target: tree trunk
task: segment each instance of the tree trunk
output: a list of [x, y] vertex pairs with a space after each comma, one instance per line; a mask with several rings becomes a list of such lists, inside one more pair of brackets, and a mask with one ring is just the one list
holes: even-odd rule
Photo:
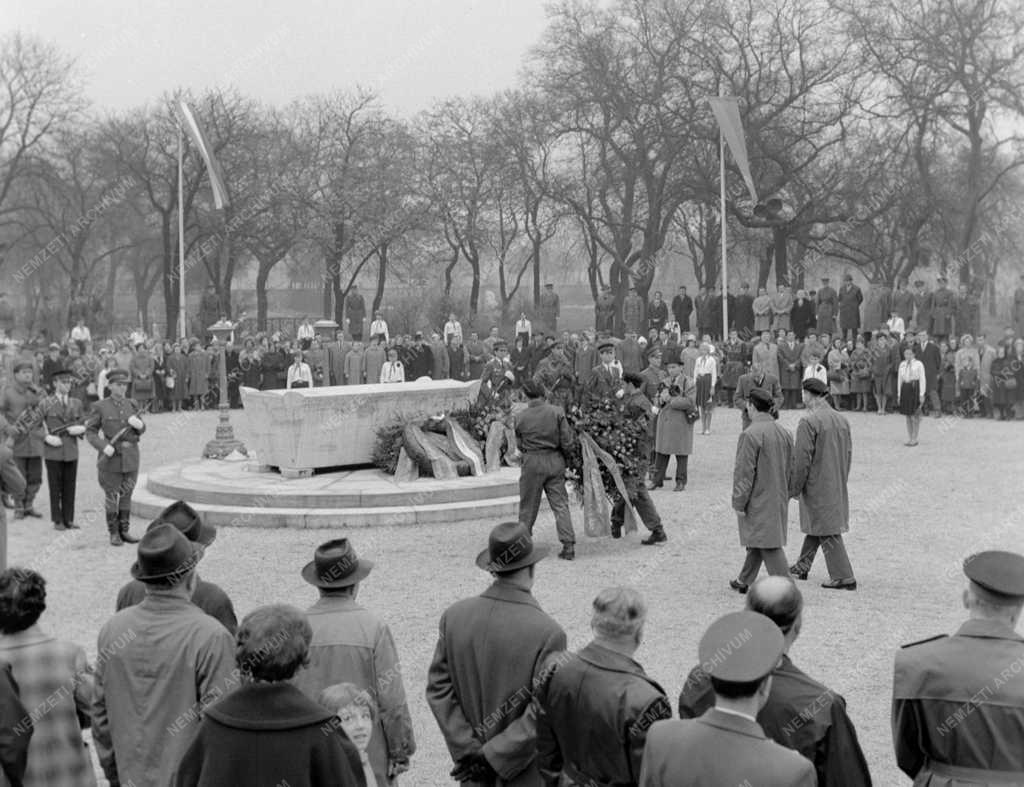
[[540, 278], [541, 274], [541, 253], [542, 243], [539, 236], [532, 239], [532, 261], [533, 305], [535, 310], [539, 307], [541, 284]]
[[767, 288], [767, 283], [772, 267], [775, 250], [773, 245], [767, 245], [764, 255], [759, 262], [758, 279], [757, 289]]
[[114, 302], [117, 279], [117, 274], [118, 266], [113, 256], [109, 260], [108, 270], [104, 293], [104, 298], [106, 317], [105, 326], [105, 333], [110, 334], [112, 330], [114, 316]]
[[269, 264], [265, 264], [262, 260], [258, 260], [258, 264], [255, 288], [256, 292], [257, 324], [257, 330], [263, 332], [267, 330], [268, 295], [267, 290], [267, 285], [270, 273], [273, 263]]
[[789, 284], [788, 255], [787, 243], [789, 231], [787, 227], [772, 227], [776, 281], [776, 287]]
[[[376, 289], [371, 311], [371, 315], [375, 314], [380, 308], [382, 302], [387, 275], [388, 262], [389, 256], [388, 248], [388, 243], [383, 243], [378, 248], [378, 265]], [[450, 268], [446, 273], [446, 282], [450, 288]]]
[[475, 255], [471, 257], [467, 256], [466, 258], [471, 268], [472, 276], [469, 304], [471, 318], [477, 315], [479, 308], [480, 285], [481, 283], [479, 257]]

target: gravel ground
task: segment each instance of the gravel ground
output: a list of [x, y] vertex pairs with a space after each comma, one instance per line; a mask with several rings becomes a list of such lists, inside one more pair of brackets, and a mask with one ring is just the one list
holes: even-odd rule
[[[1024, 473], [1024, 425], [983, 421], [924, 420], [919, 448], [905, 448], [902, 417], [853, 414], [854, 464], [850, 485], [852, 525], [847, 544], [861, 588], [855, 593], [825, 591], [818, 586], [827, 576], [820, 556], [804, 589], [806, 605], [804, 631], [791, 653], [795, 663], [845, 696], [877, 785], [904, 784], [891, 755], [889, 704], [893, 651], [901, 644], [953, 629], [960, 623], [961, 558], [982, 548], [1024, 549], [1024, 511], [1018, 486]], [[645, 642], [636, 656], [669, 693], [673, 708], [706, 625], [715, 617], [740, 607], [743, 600], [727, 587], [743, 561], [729, 500], [739, 414], [736, 410], [719, 409], [711, 436], [696, 436], [687, 492], [654, 492], [671, 540], [661, 548], [642, 547], [636, 533], [620, 541], [579, 539], [575, 563], [549, 560], [539, 565], [535, 594], [542, 606], [567, 629], [571, 649], [581, 646], [589, 639], [589, 603], [602, 587], [627, 583], [644, 591], [650, 608]], [[404, 785], [450, 785], [448, 754], [422, 694], [440, 613], [456, 599], [482, 591], [490, 579], [472, 563], [493, 521], [431, 526], [356, 529], [349, 532], [360, 555], [373, 559], [377, 567], [361, 589], [360, 600], [386, 618], [398, 642], [419, 750]], [[59, 636], [81, 643], [94, 656], [97, 630], [113, 611], [114, 600], [134, 558], [133, 549], [107, 546], [92, 449], [85, 445], [79, 485], [79, 532], [57, 534], [44, 519], [9, 524], [10, 563], [39, 569], [49, 581], [49, 607], [41, 623]], [[200, 568], [202, 576], [223, 586], [234, 601], [239, 617], [264, 603], [285, 602], [304, 607], [314, 602], [317, 592], [302, 581], [298, 572], [318, 544], [341, 532], [223, 528]], [[215, 412], [151, 415], [142, 441], [143, 469], [197, 455], [215, 430]], [[537, 540], [557, 547], [552, 517], [545, 511], [536, 525]], [[794, 557], [800, 536], [793, 504], [788, 552]], [[247, 438], [242, 414], [232, 412], [238, 437]], [[783, 413], [784, 423], [794, 430], [800, 413]], [[132, 532], [140, 533], [146, 523], [135, 517]], [[574, 512], [577, 531], [583, 530], [578, 511]], [[40, 510], [48, 509], [43, 489]]]

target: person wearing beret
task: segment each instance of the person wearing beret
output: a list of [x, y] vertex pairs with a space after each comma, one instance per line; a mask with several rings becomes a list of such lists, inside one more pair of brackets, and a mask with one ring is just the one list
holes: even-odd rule
[[1016, 631], [1024, 605], [1024, 555], [1003, 551], [986, 551], [969, 556], [962, 566], [968, 581], [962, 597], [969, 618], [953, 636], [940, 635], [906, 645], [896, 653], [892, 697], [892, 730], [897, 765], [918, 785], [1024, 785], [1024, 638]]
[[799, 498], [800, 526], [805, 536], [799, 559], [789, 572], [799, 579], [806, 580], [819, 546], [823, 551], [830, 577], [821, 587], [829, 589], [855, 590], [857, 585], [842, 536], [849, 528], [849, 506], [848, 481], [852, 457], [852, 440], [849, 421], [830, 406], [827, 400], [828, 386], [816, 378], [809, 378], [803, 382], [803, 399], [806, 411], [797, 428], [789, 481], [789, 496]]
[[635, 785], [639, 777], [647, 731], [654, 722], [671, 718], [671, 707], [661, 686], [649, 677], [634, 657], [643, 640], [647, 606], [641, 594], [632, 588], [612, 587], [601, 591], [593, 601], [591, 623], [594, 639], [577, 652], [555, 655], [548, 667], [548, 677], [538, 690], [538, 737], [537, 754], [544, 785]]
[[241, 684], [239, 672], [235, 670], [236, 640], [221, 624], [195, 606], [191, 600], [197, 582], [195, 570], [204, 550], [170, 523], [162, 523], [145, 533], [138, 545], [137, 557], [130, 575], [146, 585], [146, 598], [140, 603], [117, 612], [103, 625], [98, 635], [93, 712], [93, 739], [100, 765], [111, 785], [167, 785], [198, 730], [205, 708]]
[[[784, 651], [780, 661], [772, 673], [772, 684], [767, 701], [755, 718], [768, 736], [781, 745], [798, 752], [814, 764], [819, 787], [870, 787], [872, 783], [869, 768], [858, 740], [855, 728], [847, 713], [846, 702], [841, 695], [809, 676], [795, 665], [789, 655], [802, 630], [804, 602], [802, 594], [790, 577], [770, 576], [754, 582], [746, 596], [746, 609], [766, 616], [778, 626], [784, 637]], [[709, 675], [698, 664], [689, 674], [680, 695], [678, 711], [681, 719], [697, 718], [714, 706], [715, 696]], [[794, 724], [794, 718], [800, 718], [802, 723]]]
[[440, 619], [438, 643], [427, 674], [426, 700], [438, 723], [455, 766], [451, 777], [457, 782], [475, 787], [539, 787], [542, 783], [537, 760], [537, 727], [534, 691], [543, 684], [551, 656], [567, 649], [566, 633], [540, 606], [531, 593], [535, 580], [536, 564], [548, 555], [548, 547], [534, 544], [528, 529], [520, 522], [504, 522], [492, 528], [487, 547], [476, 557], [476, 565], [494, 577], [494, 583], [480, 595], [459, 601], [447, 608]]
[[755, 717], [768, 701], [773, 683], [772, 673], [778, 666], [785, 650], [785, 640], [777, 625], [765, 615], [745, 610], [728, 614], [713, 622], [700, 641], [698, 652], [701, 668], [709, 675], [715, 697], [713, 706], [698, 718], [657, 721], [648, 730], [639, 787], [689, 787], [747, 785], [762, 787], [814, 787], [818, 784], [813, 764], [799, 753], [780, 745], [767, 736]]
[[70, 396], [73, 374], [70, 370], [59, 370], [53, 376], [54, 393], [43, 400], [41, 407], [46, 435], [44, 439], [44, 455], [49, 493], [51, 519], [55, 530], [79, 529], [74, 520], [78, 458], [78, 441], [85, 433], [83, 403], [77, 398]]
[[139, 409], [135, 402], [125, 396], [130, 375], [125, 370], [111, 370], [107, 377], [110, 396], [95, 403], [86, 423], [86, 437], [98, 452], [98, 473], [99, 483], [104, 492], [105, 513], [110, 544], [118, 547], [125, 543], [138, 543], [138, 539], [129, 534], [131, 502], [140, 464], [139, 439], [146, 427], [139, 415]]
[[407, 771], [416, 746], [397, 647], [389, 627], [380, 617], [357, 601], [361, 585], [373, 569], [375, 562], [358, 557], [350, 539], [330, 540], [316, 548], [312, 559], [301, 571], [302, 578], [318, 590], [319, 600], [306, 610], [312, 631], [307, 668], [299, 671], [292, 682], [309, 698], [315, 700], [329, 687], [342, 683], [352, 684], [367, 692], [377, 711], [366, 752], [377, 787], [395, 784], [398, 774]]
[[754, 389], [747, 400], [750, 422], [749, 427], [741, 432], [738, 440], [733, 479], [732, 507], [736, 511], [741, 545], [746, 549], [745, 561], [737, 579], [730, 581], [730, 586], [742, 594], [754, 582], [763, 562], [770, 575], [786, 575], [788, 566], [783, 548], [786, 542], [789, 499], [789, 477], [793, 447], [793, 436], [772, 417], [773, 398], [763, 389]]
[[19, 361], [14, 366], [14, 381], [4, 388], [0, 398], [0, 412], [7, 420], [6, 436], [13, 438], [13, 459], [25, 481], [23, 494], [15, 500], [16, 506], [14, 517], [20, 519], [27, 516], [42, 518], [42, 514], [34, 508], [34, 500], [42, 484], [42, 476], [44, 449], [44, 432], [42, 411], [39, 406], [45, 396], [44, 390], [33, 382], [34, 366], [31, 361]]
[[[184, 501], [178, 500], [166, 507], [147, 528], [147, 532], [161, 524], [170, 523], [180, 530], [190, 542], [199, 544], [207, 549], [216, 537], [216, 528], [211, 524], [203, 522], [199, 514]], [[207, 614], [221, 622], [232, 635], [237, 632], [237, 619], [232, 602], [225, 591], [217, 585], [204, 580], [197, 575], [196, 587], [191, 599], [193, 603]], [[142, 602], [145, 597], [145, 583], [133, 579], [121, 588], [117, 596], [115, 607], [117, 611]]]

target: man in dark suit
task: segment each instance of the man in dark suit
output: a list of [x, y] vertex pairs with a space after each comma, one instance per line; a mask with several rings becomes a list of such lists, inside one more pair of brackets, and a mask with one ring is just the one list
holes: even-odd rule
[[[769, 617], [780, 629], [784, 638], [784, 651], [781, 661], [772, 672], [772, 686], [766, 703], [756, 717], [766, 734], [778, 743], [801, 754], [815, 764], [819, 787], [871, 787], [870, 773], [842, 696], [810, 677], [792, 663], [788, 654], [801, 631], [803, 603], [802, 595], [792, 579], [780, 576], [764, 577], [749, 588], [746, 609]], [[690, 672], [679, 698], [679, 718], [698, 718], [714, 705], [714, 692], [709, 674], [698, 665]], [[801, 724], [792, 723], [799, 717]]]
[[694, 308], [693, 301], [688, 295], [686, 286], [680, 287], [677, 295], [673, 299], [671, 306], [674, 320], [678, 324], [681, 331], [686, 332], [690, 330], [690, 318]]
[[551, 675], [539, 692], [538, 731], [538, 761], [544, 784], [557, 785], [566, 783], [580, 785], [637, 784], [647, 731], [656, 720], [671, 719], [671, 709], [663, 689], [647, 675], [642, 667], [633, 657], [642, 640], [647, 609], [643, 597], [631, 588], [615, 587], [604, 590], [594, 599], [591, 622], [594, 640], [575, 654], [562, 653], [554, 656], [550, 665]]
[[740, 409], [742, 428], [746, 429], [750, 423], [750, 418], [746, 407], [751, 391], [759, 388], [769, 392], [775, 404], [774, 413], [780, 408], [784, 400], [779, 380], [773, 375], [765, 372], [760, 364], [756, 362], [752, 364], [750, 372], [739, 377], [736, 390], [733, 399], [733, 406]]
[[1001, 551], [988, 551], [969, 556], [963, 564], [968, 583], [962, 598], [970, 617], [953, 636], [941, 635], [904, 646], [896, 655], [893, 685], [892, 726], [897, 765], [918, 785], [991, 785], [1024, 783], [1024, 749], [1020, 732], [1024, 727], [1024, 639], [1016, 631], [1024, 605], [1024, 555]]
[[839, 306], [838, 294], [830, 285], [829, 277], [822, 277], [822, 285], [817, 292], [816, 301], [817, 333], [826, 332], [831, 333], [835, 331], [835, 324]]
[[74, 374], [68, 370], [59, 370], [53, 375], [54, 393], [43, 400], [41, 408], [46, 435], [44, 439], [44, 459], [49, 491], [51, 519], [55, 530], [79, 529], [74, 521], [78, 458], [78, 440], [85, 434], [83, 402], [69, 395]]
[[763, 615], [748, 610], [724, 615], [711, 625], [699, 644], [699, 661], [709, 675], [715, 695], [714, 706], [697, 719], [658, 721], [648, 731], [639, 787], [688, 787], [700, 785], [756, 785], [760, 787], [814, 787], [817, 783], [813, 764], [796, 752], [781, 746], [766, 736], [756, 717], [770, 696], [773, 672], [784, 652], [784, 637], [775, 623]]
[[[847, 274], [844, 278], [844, 283], [839, 293], [839, 312], [840, 330], [843, 337], [849, 339], [855, 338], [859, 332], [861, 321], [860, 307], [864, 299], [861, 289], [853, 283], [852, 275]], [[878, 326], [869, 326], [873, 329]]]
[[497, 787], [533, 787], [542, 784], [536, 756], [537, 740], [535, 690], [545, 682], [544, 668], [552, 655], [566, 650], [567, 642], [564, 630], [542, 610], [531, 593], [535, 578], [535, 565], [549, 553], [546, 546], [535, 546], [527, 528], [519, 522], [505, 522], [492, 529], [487, 547], [476, 557], [476, 565], [494, 576], [494, 583], [480, 595], [454, 603], [441, 616], [438, 642], [428, 673], [426, 699], [438, 723], [455, 765], [451, 778], [463, 784]]
[[918, 359], [922, 362], [925, 372], [926, 395], [931, 414], [936, 418], [941, 417], [941, 404], [938, 392], [938, 379], [942, 366], [942, 357], [940, 349], [930, 337], [927, 331], [922, 330], [918, 333], [917, 340], [919, 349]]
[[735, 297], [734, 303], [730, 305], [730, 320], [733, 328], [743, 340], [747, 340], [753, 335], [754, 327], [753, 296], [749, 293], [749, 283], [743, 282], [740, 287], [740, 294]]

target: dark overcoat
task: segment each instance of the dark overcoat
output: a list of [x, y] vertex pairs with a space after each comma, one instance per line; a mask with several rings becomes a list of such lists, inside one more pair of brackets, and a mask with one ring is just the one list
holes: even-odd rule
[[786, 544], [789, 497], [789, 476], [793, 446], [793, 439], [789, 432], [775, 421], [769, 413], [756, 413], [752, 418], [750, 426], [741, 432], [738, 441], [734, 472], [732, 499], [732, 509], [745, 515], [739, 518], [740, 545], [750, 548], [779, 548]]
[[798, 424], [789, 482], [790, 495], [800, 499], [800, 526], [806, 535], [825, 536], [841, 534], [849, 530], [849, 513], [848, 480], [852, 457], [852, 442], [849, 421], [822, 400], [817, 406], [812, 406]]

